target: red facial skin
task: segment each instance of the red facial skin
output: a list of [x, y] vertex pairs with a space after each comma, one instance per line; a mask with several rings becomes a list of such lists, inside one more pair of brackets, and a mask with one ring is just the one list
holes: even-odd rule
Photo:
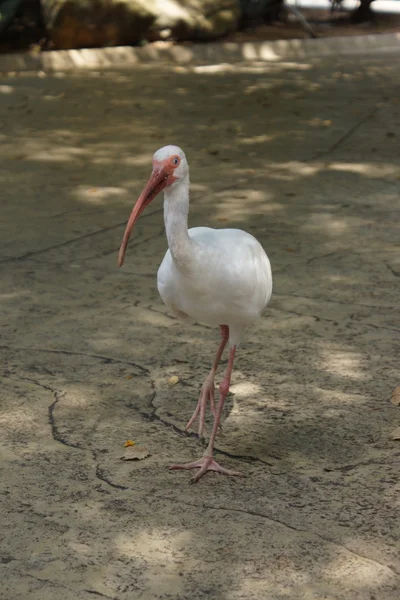
[[127, 224], [119, 251], [118, 262], [118, 267], [121, 267], [124, 261], [127, 245], [133, 228], [138, 218], [145, 208], [162, 190], [171, 185], [178, 179], [174, 174], [175, 169], [180, 165], [180, 156], [174, 155], [161, 162], [153, 160], [153, 171], [147, 183], [139, 197], [132, 211]]

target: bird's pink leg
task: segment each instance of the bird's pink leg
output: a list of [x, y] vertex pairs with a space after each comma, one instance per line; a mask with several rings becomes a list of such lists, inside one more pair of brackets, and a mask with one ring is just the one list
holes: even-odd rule
[[229, 327], [226, 325], [221, 325], [220, 330], [222, 338], [212, 368], [203, 385], [201, 391], [198, 403], [192, 416], [186, 425], [185, 430], [188, 430], [192, 425], [200, 413], [199, 422], [199, 427], [198, 432], [200, 437], [202, 437], [204, 429], [205, 413], [208, 401], [210, 402], [211, 411], [215, 419], [216, 414], [214, 394], [214, 382], [216, 371], [229, 337]]
[[212, 431], [208, 446], [205, 453], [201, 459], [187, 464], [174, 464], [169, 467], [173, 470], [180, 469], [188, 470], [198, 468], [200, 469], [191, 480], [191, 483], [195, 483], [208, 471], [213, 471], [233, 476], [242, 476], [242, 472], [232, 471], [220, 466], [213, 457], [213, 453], [215, 440], [218, 430], [224, 404], [226, 397], [229, 391], [231, 376], [232, 373], [236, 346], [233, 346], [230, 351], [228, 365], [223, 379], [219, 387], [220, 397]]

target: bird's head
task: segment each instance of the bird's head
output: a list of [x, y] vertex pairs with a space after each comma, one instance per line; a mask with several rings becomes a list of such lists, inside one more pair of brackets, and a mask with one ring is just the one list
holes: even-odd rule
[[180, 147], [172, 145], [168, 145], [156, 151], [153, 157], [153, 173], [159, 169], [169, 176], [165, 188], [180, 180], [188, 178], [189, 173], [189, 169], [185, 154]]
[[132, 211], [125, 230], [118, 257], [118, 266], [121, 267], [123, 263], [126, 249], [133, 226], [144, 209], [158, 194], [166, 188], [177, 185], [184, 180], [188, 181], [189, 173], [189, 169], [185, 154], [178, 146], [168, 145], [156, 151], [153, 157], [153, 169], [150, 177], [139, 197]]

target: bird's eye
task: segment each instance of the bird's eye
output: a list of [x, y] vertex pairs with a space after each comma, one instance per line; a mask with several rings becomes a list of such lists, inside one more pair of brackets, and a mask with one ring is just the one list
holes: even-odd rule
[[174, 167], [176, 167], [180, 164], [180, 160], [179, 157], [175, 156], [173, 158], [172, 156], [171, 162]]

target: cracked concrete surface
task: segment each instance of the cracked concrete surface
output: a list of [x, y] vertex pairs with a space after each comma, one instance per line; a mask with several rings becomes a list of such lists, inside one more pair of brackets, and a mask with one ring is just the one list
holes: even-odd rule
[[[397, 54], [362, 57], [214, 67], [145, 66], [119, 71], [2, 77], [0, 85], [2, 219], [0, 223], [1, 315], [1, 458], [2, 482], [0, 538], [1, 597], [7, 600], [89, 600], [94, 597], [125, 600], [214, 598], [224, 600], [397, 600], [400, 592], [399, 531], [399, 443], [389, 437], [399, 423], [399, 409], [390, 403], [391, 392], [399, 383], [399, 195], [400, 78]], [[187, 486], [190, 474], [166, 470], [167, 464], [198, 458], [203, 448], [195, 433], [183, 433], [218, 343], [218, 332], [201, 324], [183, 325], [172, 319], [158, 297], [154, 276], [166, 247], [159, 199], [142, 217], [131, 241], [123, 270], [116, 270], [116, 255], [129, 211], [149, 171], [152, 153], [166, 143], [179, 143], [189, 155], [192, 184], [191, 225], [240, 226], [255, 234], [270, 254], [276, 287], [268, 310], [241, 347], [217, 445], [221, 462], [248, 475], [239, 481], [207, 474], [196, 486]], [[124, 440], [131, 438], [146, 446], [152, 455], [139, 463], [120, 461]], [[171, 375], [179, 375], [180, 382], [172, 388], [166, 383]]]

